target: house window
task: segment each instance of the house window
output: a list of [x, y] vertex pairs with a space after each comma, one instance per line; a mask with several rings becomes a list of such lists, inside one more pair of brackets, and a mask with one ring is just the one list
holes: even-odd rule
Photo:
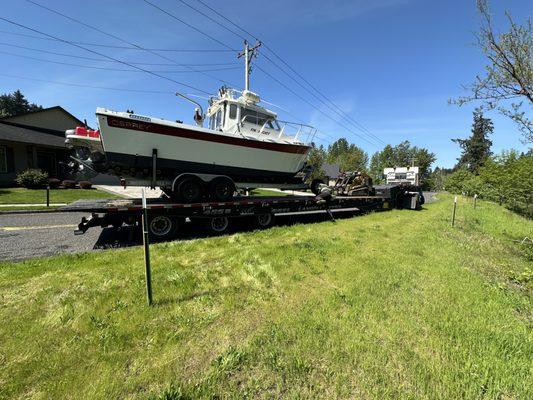
[[47, 150], [37, 150], [37, 167], [42, 170], [48, 172], [49, 175], [53, 177], [57, 176], [57, 165], [55, 152]]
[[7, 150], [5, 146], [0, 146], [0, 173], [7, 173]]

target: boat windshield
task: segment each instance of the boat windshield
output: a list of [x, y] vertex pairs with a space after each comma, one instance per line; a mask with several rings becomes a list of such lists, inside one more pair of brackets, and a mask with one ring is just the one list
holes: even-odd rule
[[273, 117], [268, 115], [251, 109], [241, 108], [241, 121], [255, 124], [261, 126], [265, 125], [265, 127], [270, 129], [279, 130], [279, 126], [277, 122]]

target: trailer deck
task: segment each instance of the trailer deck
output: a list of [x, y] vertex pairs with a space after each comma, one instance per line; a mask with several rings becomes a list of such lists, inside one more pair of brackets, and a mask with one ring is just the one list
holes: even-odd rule
[[[177, 233], [180, 227], [186, 220], [204, 222], [213, 233], [224, 233], [228, 228], [233, 218], [251, 218], [259, 229], [271, 226], [275, 217], [294, 217], [312, 214], [327, 214], [333, 219], [333, 213], [358, 213], [387, 210], [394, 208], [418, 208], [420, 204], [418, 193], [409, 191], [397, 185], [377, 187], [375, 196], [333, 196], [329, 198], [318, 196], [301, 196], [291, 195], [274, 197], [252, 196], [236, 197], [230, 201], [218, 202], [179, 203], [167, 198], [147, 199], [147, 208], [149, 219], [149, 229], [152, 236], [161, 239], [166, 239]], [[63, 208], [62, 211], [85, 212], [92, 214], [90, 218], [83, 218], [74, 234], [83, 234], [91, 227], [97, 226], [104, 227], [111, 226], [134, 225], [138, 224], [142, 213], [142, 199], [121, 199], [119, 200], [99, 200], [95, 201], [79, 200]]]

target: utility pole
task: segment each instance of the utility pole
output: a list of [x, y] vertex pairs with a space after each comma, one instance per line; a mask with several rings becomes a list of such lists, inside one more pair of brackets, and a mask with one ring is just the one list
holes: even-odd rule
[[257, 58], [257, 54], [256, 50], [261, 46], [261, 42], [257, 41], [253, 47], [250, 47], [248, 42], [244, 39], [244, 50], [238, 54], [238, 58], [245, 57], [245, 90], [249, 90], [249, 76], [251, 72], [251, 62], [253, 58]]

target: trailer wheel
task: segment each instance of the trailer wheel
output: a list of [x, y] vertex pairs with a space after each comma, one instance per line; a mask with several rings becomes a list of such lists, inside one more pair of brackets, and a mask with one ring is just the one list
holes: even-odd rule
[[177, 234], [179, 227], [179, 219], [177, 218], [165, 215], [156, 215], [149, 219], [148, 229], [150, 237], [154, 240], [167, 240], [173, 238]]
[[178, 198], [186, 203], [193, 203], [197, 201], [201, 198], [202, 194], [202, 184], [200, 180], [196, 178], [192, 177], [186, 177], [181, 181], [177, 187], [176, 193]]
[[261, 214], [257, 216], [256, 220], [256, 224], [259, 229], [264, 229], [268, 228], [273, 225], [274, 221], [274, 216], [271, 212], [267, 214]]
[[230, 222], [228, 217], [214, 217], [207, 220], [207, 226], [210, 231], [216, 234], [222, 234], [228, 231], [230, 226]]
[[227, 201], [232, 198], [235, 191], [235, 185], [231, 179], [223, 177], [219, 177], [212, 180], [209, 186], [209, 193], [212, 199], [219, 201]]

